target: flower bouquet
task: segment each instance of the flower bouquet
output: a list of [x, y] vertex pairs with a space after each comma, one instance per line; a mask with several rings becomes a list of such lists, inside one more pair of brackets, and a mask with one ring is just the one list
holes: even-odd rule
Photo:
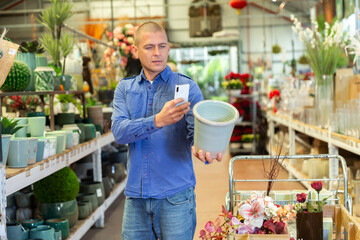
[[210, 221], [207, 222], [204, 229], [200, 231], [199, 239], [227, 239], [228, 236], [235, 236], [236, 239], [238, 234], [282, 234], [283, 239], [291, 239], [287, 233], [286, 229], [288, 221], [294, 218], [296, 214], [291, 205], [280, 206], [275, 204], [274, 203], [272, 198], [264, 195], [259, 192], [255, 192], [246, 200], [241, 202], [238, 207], [238, 211], [235, 216], [231, 213], [225, 210], [224, 205], [222, 208], [222, 213], [214, 222]]
[[224, 80], [221, 84], [224, 89], [237, 90], [241, 90], [241, 94], [248, 94], [250, 93], [250, 89], [248, 88], [252, 85], [251, 84], [249, 81], [251, 76], [248, 73], [242, 74], [230, 72], [229, 74], [224, 77], [225, 81]]
[[323, 184], [321, 181], [315, 181], [311, 183], [311, 187], [317, 192], [317, 200], [314, 205], [309, 201], [306, 202], [307, 197], [307, 193], [301, 193], [296, 195], [297, 197], [297, 202], [294, 206], [294, 210], [297, 212], [296, 217], [297, 218], [296, 223], [297, 235], [297, 239], [303, 239], [312, 240], [323, 239], [323, 214], [322, 209], [326, 202], [329, 197], [320, 200], [320, 191], [322, 190]]

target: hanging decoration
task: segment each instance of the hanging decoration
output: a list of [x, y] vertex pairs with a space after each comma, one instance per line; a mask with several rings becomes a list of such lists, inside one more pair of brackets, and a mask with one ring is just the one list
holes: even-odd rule
[[237, 9], [237, 14], [240, 15], [241, 11], [241, 9], [245, 8], [247, 5], [247, 1], [245, 0], [230, 0], [230, 6], [233, 8]]

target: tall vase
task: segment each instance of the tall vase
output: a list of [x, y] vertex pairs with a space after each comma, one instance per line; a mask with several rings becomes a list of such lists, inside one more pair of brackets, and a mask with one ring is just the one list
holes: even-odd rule
[[314, 240], [322, 240], [323, 238], [323, 212], [310, 212], [302, 213], [298, 212], [296, 216], [296, 224], [297, 238], [295, 239]]
[[16, 58], [16, 59], [24, 62], [28, 65], [31, 70], [31, 79], [29, 83], [29, 84], [25, 90], [26, 91], [34, 91], [35, 89], [34, 71], [36, 67], [35, 53], [17, 53]]
[[316, 117], [317, 125], [322, 128], [328, 128], [330, 125], [330, 118], [333, 111], [334, 93], [334, 79], [333, 75], [324, 75], [321, 77], [315, 77], [315, 101], [314, 101], [316, 113]]

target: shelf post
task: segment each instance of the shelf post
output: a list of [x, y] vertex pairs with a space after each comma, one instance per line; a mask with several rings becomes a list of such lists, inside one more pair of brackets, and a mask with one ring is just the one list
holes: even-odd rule
[[6, 214], [5, 210], [6, 204], [6, 187], [5, 185], [6, 183], [5, 166], [0, 164], [0, 192], [1, 196], [0, 205], [0, 239], [7, 239], [6, 233], [5, 228], [6, 230]]
[[[295, 149], [295, 130], [290, 126], [288, 127], [289, 133], [289, 155], [292, 156], [296, 154]], [[293, 168], [294, 167], [296, 159], [290, 159], [290, 164]], [[294, 178], [293, 173], [292, 175], [289, 171], [289, 178], [292, 179]]]
[[[98, 182], [102, 182], [102, 174], [101, 155], [101, 148], [99, 138], [100, 137], [97, 131], [97, 140], [96, 142], [97, 146], [97, 150], [92, 153], [93, 167], [94, 181]], [[105, 216], [103, 208], [100, 210], [102, 210], [101, 215], [97, 221], [96, 220], [95, 226], [99, 228], [104, 228], [105, 223], [104, 225]]]
[[54, 105], [54, 94], [49, 94], [50, 115], [50, 127], [51, 131], [54, 131], [55, 130], [55, 126], [54, 111], [53, 107]]

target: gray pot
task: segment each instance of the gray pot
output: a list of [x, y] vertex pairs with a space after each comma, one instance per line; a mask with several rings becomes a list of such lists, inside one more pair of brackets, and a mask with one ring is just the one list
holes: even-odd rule
[[78, 218], [79, 220], [83, 220], [87, 218], [91, 213], [90, 211], [91, 205], [91, 204], [89, 201], [88, 203], [82, 202], [78, 202], [78, 212], [79, 210]]
[[78, 192], [85, 193], [92, 193], [96, 195], [98, 200], [98, 204], [99, 206], [104, 202], [105, 198], [105, 194], [104, 187], [102, 182], [83, 182], [81, 183], [80, 184], [80, 191]]
[[91, 209], [90, 207], [91, 212], [95, 211], [99, 205], [97, 196], [95, 195], [97, 194], [91, 193], [79, 193], [77, 197], [77, 200], [80, 201], [87, 201], [91, 203]]
[[22, 208], [30, 208], [32, 207], [33, 197], [33, 192], [26, 193], [20, 192], [16, 192], [15, 194], [15, 198], [17, 207]]

